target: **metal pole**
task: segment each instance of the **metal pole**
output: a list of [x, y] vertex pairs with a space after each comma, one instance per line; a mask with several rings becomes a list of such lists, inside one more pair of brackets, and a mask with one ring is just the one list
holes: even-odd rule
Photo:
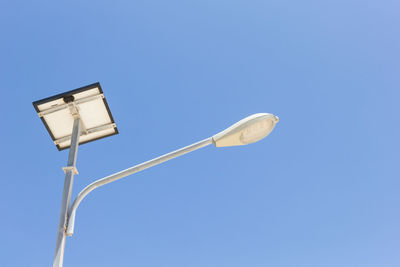
[[53, 267], [63, 267], [64, 250], [65, 246], [66, 232], [67, 214], [70, 203], [71, 195], [72, 191], [74, 174], [77, 174], [76, 167], [76, 163], [78, 147], [79, 144], [80, 130], [81, 125], [79, 115], [73, 113], [74, 117], [73, 129], [71, 139], [71, 143], [70, 147], [67, 167], [63, 168], [65, 172], [65, 179], [62, 198], [61, 207], [60, 217], [57, 236], [55, 255], [53, 263]]

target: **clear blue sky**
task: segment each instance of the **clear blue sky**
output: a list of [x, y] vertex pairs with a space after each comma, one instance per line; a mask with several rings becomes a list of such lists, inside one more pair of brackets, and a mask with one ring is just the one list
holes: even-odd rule
[[0, 189], [0, 267], [52, 266], [64, 174], [60, 168], [66, 165], [67, 151], [58, 152], [32, 106], [32, 101], [100, 81], [121, 134], [80, 146], [73, 196], [94, 180], [210, 136], [248, 115], [260, 112], [274, 113], [280, 117], [280, 122], [270, 136], [258, 143], [241, 147], [219, 149], [208, 147], [99, 189], [82, 202], [77, 214], [75, 235], [67, 240], [64, 266], [213, 267], [400, 267], [400, 173], [399, 168], [400, 100], [400, 5], [398, 1], [345, 0], [265, 1], [192, 0], [72, 1], [2, 1], [0, 5], [1, 170]]

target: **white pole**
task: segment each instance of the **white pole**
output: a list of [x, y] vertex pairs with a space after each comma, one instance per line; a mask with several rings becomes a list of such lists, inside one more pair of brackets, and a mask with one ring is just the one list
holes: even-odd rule
[[61, 207], [60, 217], [57, 236], [55, 255], [53, 263], [53, 267], [62, 267], [63, 265], [64, 252], [66, 235], [67, 214], [70, 203], [71, 195], [72, 191], [74, 174], [76, 173], [76, 163], [78, 147], [79, 144], [80, 130], [81, 125], [79, 115], [74, 116], [73, 130], [71, 138], [71, 143], [69, 152], [68, 163], [66, 168], [64, 168], [65, 174], [65, 179], [62, 198]]

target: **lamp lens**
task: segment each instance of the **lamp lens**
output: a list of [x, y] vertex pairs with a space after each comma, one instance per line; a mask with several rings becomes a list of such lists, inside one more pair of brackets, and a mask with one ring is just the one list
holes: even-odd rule
[[260, 140], [265, 137], [272, 131], [274, 124], [274, 122], [270, 119], [265, 119], [251, 125], [245, 129], [243, 131], [240, 137], [241, 142], [244, 144], [249, 144], [257, 141]]

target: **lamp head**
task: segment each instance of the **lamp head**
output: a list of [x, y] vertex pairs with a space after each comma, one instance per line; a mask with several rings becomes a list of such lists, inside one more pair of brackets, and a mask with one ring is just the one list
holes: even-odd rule
[[278, 117], [272, 114], [266, 113], [257, 113], [241, 120], [225, 130], [213, 136], [212, 138], [215, 145], [217, 147], [233, 146], [244, 145], [256, 142], [264, 138], [269, 135], [274, 128], [279, 119]]

